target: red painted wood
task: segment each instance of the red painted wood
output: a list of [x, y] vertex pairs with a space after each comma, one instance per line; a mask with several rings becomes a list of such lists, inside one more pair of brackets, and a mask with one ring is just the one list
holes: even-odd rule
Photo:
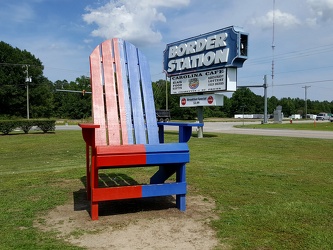
[[110, 155], [129, 154], [127, 155], [134, 154], [145, 154], [146, 152], [146, 150], [145, 145], [141, 144], [138, 144], [134, 145], [128, 145], [110, 146], [100, 146], [96, 148], [96, 151], [97, 155]]
[[100, 46], [97, 46], [90, 56], [90, 73], [91, 77], [92, 95], [92, 101], [93, 107], [92, 112], [94, 123], [100, 125], [100, 129], [96, 129], [95, 136], [95, 145], [107, 145], [106, 138], [105, 110], [104, 102], [103, 83], [101, 72], [102, 70], [101, 65], [102, 59], [100, 53]]
[[141, 198], [142, 196], [142, 186], [140, 185], [136, 185], [134, 186], [126, 186], [118, 187], [104, 188], [94, 189], [92, 194], [94, 201], [94, 202], [112, 200], [126, 199], [135, 198]]
[[146, 155], [146, 151], [144, 145], [137, 144], [139, 145], [129, 145], [98, 147], [96, 149], [97, 159], [96, 163], [98, 168], [103, 167], [114, 167], [135, 166], [139, 166], [146, 165], [147, 161]]
[[113, 155], [99, 156], [96, 163], [98, 168], [109, 167], [107, 168], [118, 167], [127, 167], [142, 166], [147, 165], [146, 162], [146, 155], [144, 154], [130, 154], [126, 155], [122, 154], [123, 155]]
[[117, 101], [115, 77], [114, 66], [114, 60], [112, 50], [111, 41], [107, 40], [101, 44], [101, 50], [103, 58], [103, 71], [102, 71], [104, 78], [105, 102], [107, 127], [108, 145], [118, 145], [121, 143], [120, 139], [120, 135], [118, 115], [118, 105]]
[[126, 145], [133, 142], [132, 136], [131, 121], [131, 116], [130, 112], [126, 107], [126, 100], [128, 96], [127, 78], [125, 70], [122, 66], [122, 62], [124, 62], [124, 54], [123, 49], [124, 51], [123, 45], [119, 39], [112, 39], [113, 46], [114, 50], [114, 54], [115, 66], [117, 86], [118, 98], [118, 104], [120, 120], [120, 125], [122, 136], [122, 144]]
[[98, 220], [98, 202], [92, 202], [91, 200], [91, 213], [90, 211], [91, 215], [91, 219], [94, 220]]

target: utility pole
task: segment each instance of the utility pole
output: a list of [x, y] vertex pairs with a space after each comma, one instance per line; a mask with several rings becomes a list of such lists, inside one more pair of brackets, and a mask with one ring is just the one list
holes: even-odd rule
[[29, 119], [29, 83], [33, 82], [32, 81], [32, 79], [33, 78], [29, 77], [29, 71], [28, 73], [29, 67], [29, 65], [25, 65], [26, 69], [24, 72], [26, 73], [26, 77], [25, 80], [26, 84], [26, 88], [27, 92], [26, 91], [27, 97], [27, 119]]
[[312, 86], [303, 86], [305, 87], [301, 87], [305, 89], [305, 119], [307, 119], [307, 89]]
[[274, 80], [274, 73], [275, 61], [274, 63], [275, 57], [275, 0], [273, 0], [273, 9], [272, 32], [272, 47], [271, 45], [272, 51], [272, 72], [271, 70], [272, 86], [272, 94], [273, 96]]
[[267, 77], [268, 76], [264, 75], [264, 82], [263, 86], [264, 90], [264, 119], [263, 123], [266, 124], [268, 123], [268, 116], [267, 111], [268, 107], [267, 100]]

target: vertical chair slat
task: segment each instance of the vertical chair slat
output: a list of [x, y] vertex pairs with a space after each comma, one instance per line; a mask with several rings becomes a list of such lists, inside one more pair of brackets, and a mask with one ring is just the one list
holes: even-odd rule
[[112, 52], [111, 42], [109, 40], [102, 43], [101, 48], [103, 59], [103, 68], [105, 91], [106, 113], [107, 127], [108, 145], [120, 145], [120, 136], [118, 114], [116, 88], [114, 66], [114, 60]]
[[125, 145], [129, 144], [133, 144], [134, 140], [133, 140], [131, 111], [131, 107], [129, 95], [127, 74], [126, 63], [126, 59], [124, 41], [121, 39], [113, 39], [114, 52], [116, 72], [117, 86], [120, 117], [121, 130], [122, 138], [122, 143]]
[[139, 51], [138, 50], [138, 54], [140, 69], [142, 92], [144, 103], [144, 111], [146, 118], [146, 123], [148, 138], [148, 142], [146, 143], [153, 144], [159, 144], [158, 131], [156, 116], [152, 86], [148, 61], [147, 60], [145, 56]]
[[140, 86], [140, 80], [141, 82], [140, 76], [137, 53], [137, 49], [131, 44], [125, 41], [126, 49], [126, 53], [128, 64], [127, 62], [128, 70], [128, 74], [130, 87], [130, 91], [131, 99], [130, 99], [132, 106], [132, 111], [134, 130], [135, 142], [138, 144], [144, 144], [147, 142], [146, 137], [146, 133], [144, 117], [143, 109], [142, 94]]
[[100, 125], [100, 128], [96, 129], [95, 136], [95, 143], [97, 146], [102, 145], [107, 145], [106, 140], [105, 112], [104, 100], [103, 87], [102, 72], [101, 59], [100, 50], [100, 46], [97, 46], [90, 56], [90, 68], [92, 91], [93, 115], [93, 119], [95, 123]]

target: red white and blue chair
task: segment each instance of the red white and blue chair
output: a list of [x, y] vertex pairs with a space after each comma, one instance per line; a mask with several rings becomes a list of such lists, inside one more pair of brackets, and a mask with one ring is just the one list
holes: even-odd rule
[[[150, 75], [148, 62], [143, 54], [133, 45], [121, 39], [106, 40], [96, 47], [90, 56], [90, 73], [92, 90], [93, 124], [79, 124], [86, 144], [86, 191], [91, 204], [91, 220], [98, 220], [98, 204], [103, 201], [160, 196], [176, 195], [176, 206], [183, 212], [186, 207], [185, 198], [187, 186], [186, 179], [186, 165], [189, 161], [189, 148], [186, 142], [190, 139], [193, 126], [202, 126], [202, 124], [167, 122], [169, 123], [157, 123]], [[99, 169], [111, 168], [140, 167], [158, 166], [158, 170], [150, 179], [149, 184], [131, 185], [111, 187], [98, 187]], [[164, 125], [179, 126], [179, 143], [164, 143]], [[164, 182], [175, 173], [177, 175], [174, 182]]]

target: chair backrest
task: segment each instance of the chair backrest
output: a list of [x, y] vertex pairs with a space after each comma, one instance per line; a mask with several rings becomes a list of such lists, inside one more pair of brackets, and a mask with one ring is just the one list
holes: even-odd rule
[[95, 48], [90, 57], [90, 71], [92, 91], [93, 119], [95, 124], [102, 126], [96, 130], [95, 139], [96, 146], [109, 145], [148, 144], [159, 144], [158, 132], [155, 109], [149, 66], [145, 56], [133, 45], [121, 39], [113, 38], [115, 39], [105, 41]]

